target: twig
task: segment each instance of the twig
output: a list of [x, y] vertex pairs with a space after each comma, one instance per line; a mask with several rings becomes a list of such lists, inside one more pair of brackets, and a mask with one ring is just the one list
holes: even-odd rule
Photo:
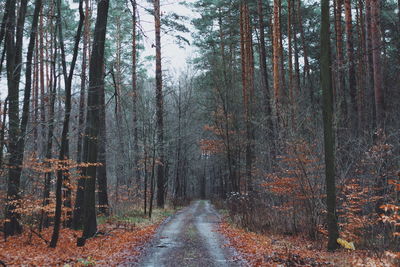
[[49, 241], [45, 239], [42, 235], [34, 230], [32, 230], [34, 229], [30, 227], [30, 231], [36, 235], [41, 239], [47, 244], [49, 243]]

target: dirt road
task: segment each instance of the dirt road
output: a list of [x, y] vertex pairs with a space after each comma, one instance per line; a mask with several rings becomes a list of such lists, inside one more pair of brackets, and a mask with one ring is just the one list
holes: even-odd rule
[[151, 267], [172, 266], [205, 266], [209, 267], [216, 266], [220, 267], [229, 266], [246, 266], [245, 262], [238, 260], [234, 260], [236, 254], [233, 249], [225, 246], [226, 241], [219, 233], [215, 232], [217, 224], [219, 223], [220, 217], [218, 213], [208, 201], [200, 200], [193, 203], [189, 206], [180, 211], [161, 226], [155, 238], [145, 252], [142, 260], [135, 264], [137, 266]]

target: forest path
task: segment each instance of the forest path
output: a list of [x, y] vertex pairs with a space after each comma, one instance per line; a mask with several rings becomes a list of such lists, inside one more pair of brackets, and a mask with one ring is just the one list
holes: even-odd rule
[[218, 267], [231, 266], [245, 266], [245, 263], [234, 260], [235, 250], [226, 246], [227, 242], [219, 233], [215, 231], [217, 225], [220, 221], [220, 216], [209, 201], [200, 200], [194, 202], [189, 206], [178, 212], [161, 226], [157, 234], [145, 252], [142, 260], [135, 265], [147, 267], [170, 266], [205, 266], [209, 267], [214, 266]]

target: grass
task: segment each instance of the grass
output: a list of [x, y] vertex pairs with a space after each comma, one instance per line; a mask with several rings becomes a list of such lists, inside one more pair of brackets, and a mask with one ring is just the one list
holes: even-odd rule
[[177, 211], [171, 208], [167, 207], [163, 209], [157, 208], [153, 210], [151, 219], [148, 216], [148, 214], [144, 214], [142, 209], [135, 209], [129, 210], [119, 215], [112, 215], [108, 217], [102, 216], [98, 217], [98, 224], [110, 223], [126, 223], [134, 225], [132, 226], [142, 227], [154, 224], [154, 223], [158, 223], [162, 221], [167, 217], [172, 215]]

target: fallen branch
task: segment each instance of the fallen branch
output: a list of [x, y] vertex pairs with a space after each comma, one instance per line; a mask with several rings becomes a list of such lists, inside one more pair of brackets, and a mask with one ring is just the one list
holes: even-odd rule
[[40, 233], [36, 232], [33, 228], [29, 227], [30, 231], [40, 238], [41, 239], [47, 244], [50, 242], [44, 238]]

